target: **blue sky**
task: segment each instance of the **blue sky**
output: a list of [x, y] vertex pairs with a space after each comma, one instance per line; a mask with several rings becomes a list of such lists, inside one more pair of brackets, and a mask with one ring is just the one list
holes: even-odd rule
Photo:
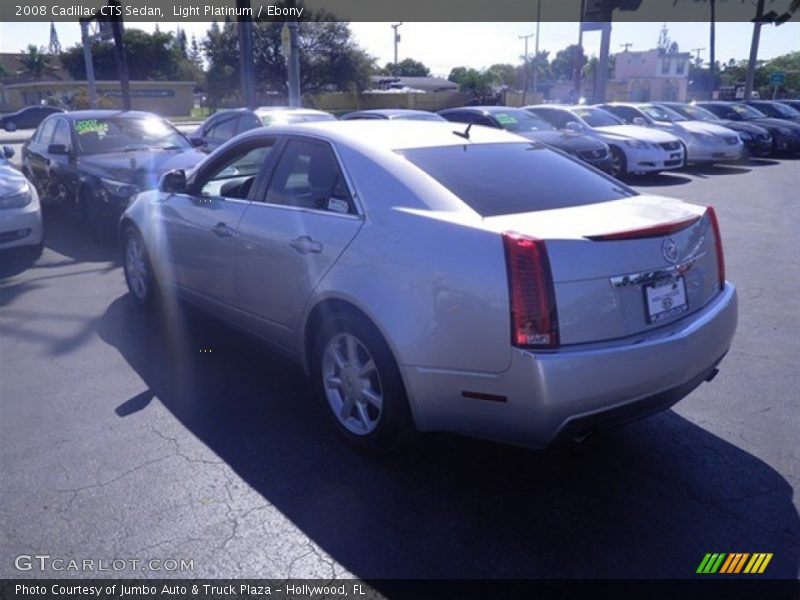
[[[523, 52], [523, 41], [517, 36], [536, 32], [536, 23], [415, 23], [405, 23], [400, 29], [402, 39], [399, 50], [400, 58], [411, 57], [425, 62], [435, 74], [447, 75], [452, 67], [464, 65], [481, 69], [495, 63], [518, 63]], [[47, 46], [49, 38], [49, 23], [0, 23], [0, 52], [18, 51], [30, 43]], [[750, 23], [722, 22], [717, 25], [717, 60], [743, 59], [748, 56], [752, 27]], [[383, 65], [393, 59], [392, 30], [389, 23], [351, 23], [357, 41]], [[800, 51], [800, 23], [790, 22], [779, 27], [767, 26], [762, 29], [759, 59], [767, 59], [792, 51]], [[631, 42], [633, 50], [649, 49], [656, 45], [662, 23], [613, 23], [611, 50], [616, 53], [621, 50], [620, 44]], [[540, 29], [540, 49], [550, 51], [551, 57], [559, 50], [577, 41], [578, 28], [576, 23], [542, 22]], [[678, 43], [682, 51], [708, 47], [708, 23], [667, 23], [670, 38]], [[56, 23], [60, 41], [66, 47], [77, 43], [81, 37], [77, 23]], [[599, 31], [584, 34], [584, 45], [588, 54], [596, 54], [599, 47]], [[202, 38], [209, 23], [182, 23], [188, 34]], [[155, 23], [129, 24], [149, 31], [155, 28]], [[177, 23], [159, 23], [162, 30], [176, 29]], [[533, 53], [534, 39], [530, 39], [529, 51]], [[700, 54], [707, 61], [708, 49]]]

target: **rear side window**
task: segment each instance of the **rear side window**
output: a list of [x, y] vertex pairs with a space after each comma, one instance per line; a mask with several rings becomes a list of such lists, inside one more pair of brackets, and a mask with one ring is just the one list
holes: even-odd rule
[[597, 173], [576, 162], [538, 144], [520, 143], [498, 143], [411, 149], [397, 152], [444, 186], [483, 217], [547, 210], [598, 203], [636, 195], [634, 191], [615, 180]]

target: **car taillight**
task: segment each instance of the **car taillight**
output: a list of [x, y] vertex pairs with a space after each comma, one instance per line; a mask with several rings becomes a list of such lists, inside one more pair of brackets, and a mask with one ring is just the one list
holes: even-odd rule
[[710, 222], [714, 232], [719, 282], [719, 286], [721, 290], [724, 289], [726, 276], [725, 269], [725, 262], [720, 230], [718, 220], [714, 208], [709, 206], [706, 211], [708, 215]]
[[512, 335], [512, 345], [523, 348], [556, 348], [559, 344], [558, 323], [553, 282], [548, 254], [544, 241], [511, 232], [504, 232], [502, 236], [505, 251], [509, 288]]

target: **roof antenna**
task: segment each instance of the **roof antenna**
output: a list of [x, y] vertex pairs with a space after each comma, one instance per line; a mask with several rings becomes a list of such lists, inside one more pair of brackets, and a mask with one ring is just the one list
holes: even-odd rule
[[456, 135], [465, 139], [470, 140], [470, 135], [469, 133], [473, 123], [469, 123], [465, 131], [464, 132], [454, 131], [452, 132]]

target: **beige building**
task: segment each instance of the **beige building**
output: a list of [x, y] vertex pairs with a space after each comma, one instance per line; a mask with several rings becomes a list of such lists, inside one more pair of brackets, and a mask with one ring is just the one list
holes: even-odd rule
[[[0, 73], [5, 75], [0, 81], [0, 112], [13, 112], [26, 106], [52, 103], [74, 109], [89, 109], [89, 95], [87, 81], [74, 81], [56, 60], [45, 77], [37, 79], [25, 74], [19, 54], [0, 53]], [[163, 116], [178, 116], [189, 115], [194, 103], [193, 97], [194, 81], [130, 81], [132, 109], [157, 113]], [[121, 90], [119, 81], [97, 81], [98, 108], [121, 108]]]
[[658, 49], [643, 51], [628, 51], [615, 54], [615, 79], [610, 82], [607, 95], [610, 100], [639, 102], [656, 101], [685, 101], [687, 97], [691, 53], [669, 52]]

